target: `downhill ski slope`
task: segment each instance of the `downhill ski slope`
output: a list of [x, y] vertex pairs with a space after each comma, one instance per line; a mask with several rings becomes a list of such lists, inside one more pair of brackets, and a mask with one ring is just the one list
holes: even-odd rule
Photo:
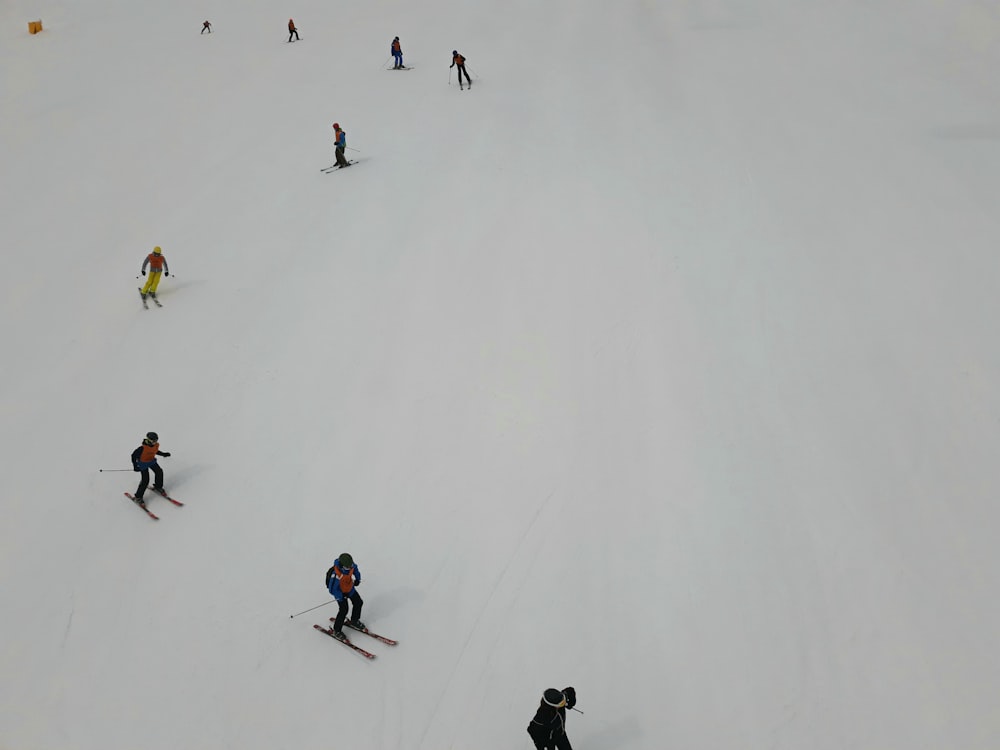
[[[1000, 736], [1000, 579], [998, 525], [1000, 186], [1000, 9], [977, 0], [621, 0], [443, 2], [8, 0], [0, 7], [0, 312], [0, 750], [444, 750], [531, 748], [525, 729], [545, 688], [575, 685], [580, 701], [567, 723], [575, 749], [994, 750]], [[360, 564], [368, 626], [401, 642], [395, 648], [354, 636], [378, 656], [370, 663], [314, 630], [336, 607], [288, 616], [328, 600], [322, 575], [344, 550]], [[156, 523], [125, 500], [138, 478], [128, 457], [148, 430], [159, 432], [167, 487], [184, 508], [150, 496]], [[160, 283], [161, 308], [141, 309], [135, 276], [154, 244], [162, 247], [172, 273]], [[330, 175], [334, 120], [344, 126], [357, 166]], [[448, 67], [453, 48], [465, 54], [475, 85], [461, 93]], [[385, 71], [395, 34], [412, 72]], [[287, 44], [287, 17], [295, 18], [302, 42]], [[45, 31], [29, 37], [26, 22], [41, 17]]]

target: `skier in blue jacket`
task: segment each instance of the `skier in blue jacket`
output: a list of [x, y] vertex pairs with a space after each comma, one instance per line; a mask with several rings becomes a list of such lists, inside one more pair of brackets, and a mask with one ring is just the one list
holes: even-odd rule
[[394, 63], [393, 69], [404, 69], [403, 59], [400, 41], [397, 35], [392, 42], [390, 50], [395, 62]]
[[338, 612], [333, 629], [335, 637], [342, 640], [344, 636], [342, 631], [348, 612], [348, 599], [352, 604], [350, 625], [357, 629], [364, 630], [366, 626], [360, 619], [363, 602], [355, 587], [361, 584], [361, 575], [360, 570], [349, 553], [342, 553], [338, 558], [333, 567], [328, 571], [327, 578], [328, 590], [338, 603]]
[[335, 146], [336, 162], [339, 168], [349, 167], [349, 163], [344, 154], [346, 147], [346, 131], [342, 130], [339, 123], [334, 122], [333, 127], [335, 134]]

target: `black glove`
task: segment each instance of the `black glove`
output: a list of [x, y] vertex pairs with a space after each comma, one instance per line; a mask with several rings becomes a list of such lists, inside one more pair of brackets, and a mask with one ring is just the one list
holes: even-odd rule
[[142, 276], [144, 276], [146, 275], [146, 271], [144, 270], [142, 270], [141, 273]]
[[161, 455], [164, 457], [169, 457], [172, 455], [168, 452], [161, 452]]
[[566, 687], [562, 691], [566, 698], [567, 702], [566, 708], [571, 709], [575, 706], [576, 702], [576, 695], [575, 688], [571, 687]]
[[134, 464], [133, 467], [133, 471], [135, 472], [139, 472], [141, 471], [139, 467], [138, 466]]
[[165, 276], [169, 277], [169, 271], [165, 271]]

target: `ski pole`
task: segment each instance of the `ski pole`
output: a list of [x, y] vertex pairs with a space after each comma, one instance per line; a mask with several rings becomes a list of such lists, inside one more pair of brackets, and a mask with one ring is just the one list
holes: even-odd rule
[[290, 615], [290, 619], [318, 608], [332, 603], [333, 599], [325, 602], [298, 613]]
[[449, 68], [449, 77], [448, 84], [450, 87], [450, 81], [452, 73], [451, 72], [451, 68]]
[[101, 468], [98, 472], [120, 472], [133, 471], [133, 469], [105, 469]]
[[390, 54], [390, 58], [386, 58], [386, 60], [382, 63], [381, 67], [386, 70], [385, 66], [392, 57]]
[[577, 711], [579, 713], [584, 714], [584, 712], [574, 707], [571, 710]]
[[352, 147], [345, 147], [345, 149], [354, 151], [360, 153], [361, 151]]

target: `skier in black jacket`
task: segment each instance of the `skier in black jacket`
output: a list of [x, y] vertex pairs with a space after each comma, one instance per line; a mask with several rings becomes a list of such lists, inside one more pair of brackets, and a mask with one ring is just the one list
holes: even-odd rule
[[562, 691], [555, 689], [547, 689], [544, 693], [535, 716], [527, 727], [527, 731], [531, 737], [537, 750], [572, 750], [565, 728], [566, 710], [574, 708], [576, 701], [576, 695], [574, 687], [566, 687]]

